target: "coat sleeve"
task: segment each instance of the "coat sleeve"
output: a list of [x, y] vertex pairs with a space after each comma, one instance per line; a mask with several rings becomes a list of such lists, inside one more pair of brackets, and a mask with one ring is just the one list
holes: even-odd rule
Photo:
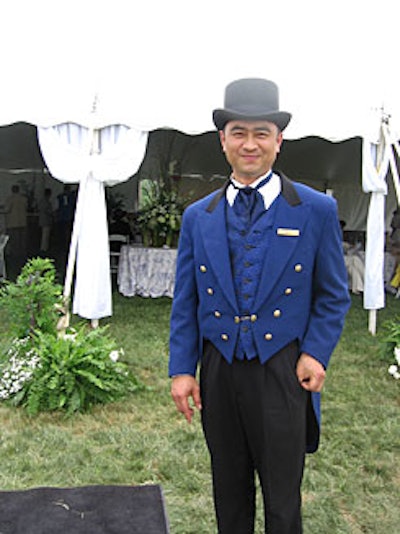
[[310, 354], [319, 361], [326, 369], [330, 357], [340, 337], [343, 328], [345, 316], [350, 306], [350, 301], [346, 268], [344, 262], [342, 243], [342, 235], [336, 209], [336, 202], [332, 202], [326, 207], [327, 214], [324, 220], [316, 253], [314, 266], [311, 309], [308, 324], [300, 347], [301, 351]]
[[195, 375], [200, 355], [200, 339], [197, 318], [198, 303], [193, 240], [192, 235], [195, 222], [195, 212], [188, 207], [183, 216], [178, 249], [174, 295], [171, 314], [170, 327], [170, 346], [169, 375], [186, 374]]

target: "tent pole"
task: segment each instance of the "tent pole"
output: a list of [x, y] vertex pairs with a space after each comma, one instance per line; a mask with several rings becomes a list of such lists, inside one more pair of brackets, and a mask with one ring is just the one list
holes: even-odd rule
[[[72, 233], [67, 264], [63, 295], [63, 311], [64, 315], [59, 320], [57, 327], [60, 335], [64, 335], [67, 327], [68, 329], [70, 322], [70, 300], [73, 276], [75, 268], [77, 251], [78, 240], [85, 197], [87, 177], [87, 172], [84, 179], [80, 182], [79, 186]], [[90, 128], [88, 138], [88, 154], [91, 155], [93, 150], [93, 146], [95, 139], [95, 130]]]
[[368, 321], [368, 329], [370, 333], [374, 336], [376, 335], [377, 315], [377, 310], [375, 309], [371, 309], [373, 310], [369, 310]]
[[84, 197], [86, 186], [86, 177], [79, 185], [77, 200], [74, 218], [73, 227], [70, 244], [67, 265], [63, 294], [63, 317], [61, 317], [57, 327], [59, 331], [60, 335], [65, 335], [65, 330], [69, 327], [70, 321], [70, 300], [73, 276], [75, 268], [77, 249], [78, 238], [81, 218], [81, 214], [84, 202], [83, 196]]
[[[376, 160], [376, 168], [379, 170], [381, 163], [382, 163], [385, 146], [385, 141], [383, 129], [383, 123], [384, 119], [382, 117], [380, 128], [379, 138], [379, 142], [377, 147]], [[377, 309], [370, 309], [368, 317], [368, 331], [374, 336], [376, 335], [377, 325]]]

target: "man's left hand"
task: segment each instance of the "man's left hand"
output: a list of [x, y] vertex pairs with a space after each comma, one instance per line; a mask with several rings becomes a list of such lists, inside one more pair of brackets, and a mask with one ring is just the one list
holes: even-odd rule
[[321, 392], [325, 378], [325, 369], [321, 363], [310, 355], [305, 353], [302, 353], [299, 358], [296, 371], [299, 382], [302, 387], [308, 391], [315, 392]]

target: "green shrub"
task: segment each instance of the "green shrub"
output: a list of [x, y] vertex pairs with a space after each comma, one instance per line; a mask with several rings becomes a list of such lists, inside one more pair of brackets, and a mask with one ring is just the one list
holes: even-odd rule
[[56, 327], [62, 305], [61, 287], [55, 283], [55, 270], [50, 259], [35, 259], [29, 261], [22, 271], [15, 284], [8, 283], [0, 294], [0, 304], [7, 307], [12, 324], [11, 332], [14, 336], [8, 348], [0, 357], [0, 400], [7, 401], [13, 405], [22, 406], [32, 415], [45, 411], [63, 410], [69, 413], [86, 411], [95, 404], [112, 402], [141, 387], [138, 381], [133, 375], [126, 364], [119, 360], [124, 352], [107, 333], [108, 326], [94, 329], [82, 322], [74, 329], [68, 327], [61, 336]]
[[54, 332], [57, 321], [62, 304], [62, 286], [56, 283], [56, 272], [52, 260], [39, 258], [35, 258], [28, 261], [22, 270], [15, 283], [7, 282], [0, 290], [0, 305], [6, 309], [10, 322], [10, 332], [14, 337], [21, 338], [32, 335], [35, 330], [39, 330], [43, 332]]

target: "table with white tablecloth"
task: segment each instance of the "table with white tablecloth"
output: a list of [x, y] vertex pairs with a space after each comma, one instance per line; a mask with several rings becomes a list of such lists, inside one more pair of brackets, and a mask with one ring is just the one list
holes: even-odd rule
[[153, 298], [165, 296], [172, 298], [174, 289], [177, 249], [161, 248], [148, 248], [129, 245], [121, 246], [118, 271], [118, 287], [121, 294], [125, 296], [130, 297], [137, 295], [144, 297], [151, 297]]

